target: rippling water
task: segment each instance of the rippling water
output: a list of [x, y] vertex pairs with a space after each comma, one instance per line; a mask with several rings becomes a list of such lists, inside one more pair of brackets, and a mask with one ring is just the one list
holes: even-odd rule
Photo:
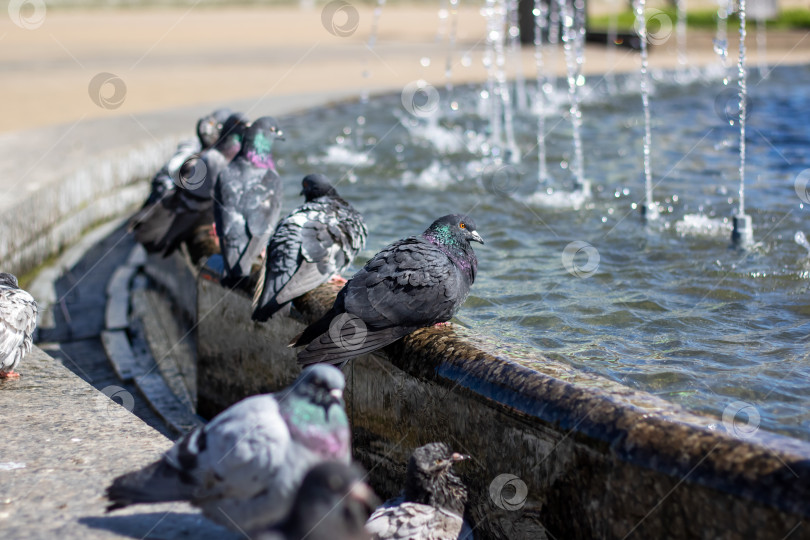
[[[731, 248], [729, 219], [737, 206], [739, 133], [722, 111], [735, 92], [717, 79], [678, 86], [659, 76], [651, 100], [653, 127], [653, 174], [656, 200], [662, 202], [662, 220], [644, 227], [632, 205], [643, 201], [642, 142], [643, 124], [636, 79], [626, 78], [622, 95], [608, 97], [599, 78], [590, 79], [582, 109], [586, 175], [594, 184], [594, 197], [578, 209], [545, 207], [531, 202], [532, 193], [569, 189], [572, 179], [567, 164], [572, 152], [569, 122], [562, 117], [563, 103], [546, 119], [549, 167], [553, 180], [550, 186], [537, 185], [536, 116], [519, 112], [516, 124], [524, 160], [513, 168], [487, 168], [480, 151], [485, 121], [474, 114], [477, 89], [456, 89], [461, 111], [433, 127], [407, 113], [398, 95], [373, 99], [365, 110], [357, 104], [343, 104], [286, 118], [282, 127], [289, 137], [277, 146], [278, 167], [287, 184], [286, 209], [299, 205], [300, 177], [315, 170], [340, 180], [339, 191], [365, 215], [372, 235], [356, 267], [392, 240], [421, 232], [434, 218], [449, 213], [470, 213], [488, 244], [476, 247], [480, 264], [478, 280], [458, 319], [469, 326], [510, 341], [521, 342], [555, 358], [698, 410], [720, 414], [735, 401], [754, 404], [763, 428], [810, 440], [810, 361], [808, 357], [810, 258], [807, 250], [793, 240], [797, 230], [809, 230], [806, 208], [793, 186], [810, 164], [810, 67], [776, 68], [768, 79], [749, 80], [748, 155], [745, 210], [753, 217], [755, 245], [746, 251]], [[563, 263], [563, 251], [573, 240], [591, 244], [570, 259], [571, 273]], [[355, 117], [366, 117], [359, 147]]]

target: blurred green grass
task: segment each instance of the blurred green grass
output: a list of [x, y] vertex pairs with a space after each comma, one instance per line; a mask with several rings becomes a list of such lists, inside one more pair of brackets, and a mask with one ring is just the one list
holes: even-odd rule
[[[784, 29], [810, 29], [810, 10], [799, 8], [790, 8], [781, 10], [777, 18], [766, 22], [766, 28], [775, 30]], [[687, 26], [692, 28], [713, 29], [717, 26], [716, 10], [696, 10], [687, 12]], [[618, 14], [617, 19], [618, 31], [624, 31], [633, 30], [635, 16], [631, 9]], [[610, 15], [588, 17], [588, 28], [593, 29], [608, 29], [610, 22]], [[737, 14], [729, 15], [728, 22], [729, 30], [739, 26], [739, 19]], [[659, 10], [669, 17], [674, 23], [677, 18], [675, 7]], [[749, 17], [746, 22], [746, 27], [752, 27], [757, 23]]]

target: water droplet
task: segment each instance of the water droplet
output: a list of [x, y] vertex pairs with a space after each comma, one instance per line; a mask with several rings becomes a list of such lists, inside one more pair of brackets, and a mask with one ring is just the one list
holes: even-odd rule
[[420, 59], [420, 63], [423, 67], [427, 67], [430, 66], [431, 62], [431, 61], [429, 57], [423, 57]]
[[607, 217], [603, 216], [601, 219], [602, 223], [605, 223], [607, 221]]
[[352, 130], [351, 128], [347, 126], [348, 127], [344, 127], [342, 131], [344, 135], [348, 135], [351, 134]]
[[357, 125], [361, 126], [365, 125], [366, 121], [366, 118], [363, 116], [358, 116], [356, 121], [357, 123]]

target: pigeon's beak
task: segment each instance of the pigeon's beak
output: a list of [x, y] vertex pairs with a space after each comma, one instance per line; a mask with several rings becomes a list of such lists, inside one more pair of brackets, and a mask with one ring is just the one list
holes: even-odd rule
[[452, 454], [450, 458], [451, 462], [457, 462], [465, 460], [470, 459], [470, 455], [461, 454], [456, 452]]
[[334, 389], [329, 392], [336, 402], [341, 402], [343, 398], [343, 393], [342, 389]]
[[302, 188], [301, 192], [299, 194], [300, 196], [304, 196], [305, 194], [305, 189]]
[[283, 132], [281, 129], [278, 129], [275, 133], [276, 140], [277, 139], [283, 141], [285, 140]]
[[355, 481], [351, 486], [347, 495], [348, 497], [365, 505], [369, 511], [375, 510], [380, 503], [380, 501], [372, 489], [365, 482], [359, 481]]
[[484, 241], [477, 231], [473, 230], [474, 231], [470, 231], [471, 237], [472, 240], [479, 243], [483, 245]]

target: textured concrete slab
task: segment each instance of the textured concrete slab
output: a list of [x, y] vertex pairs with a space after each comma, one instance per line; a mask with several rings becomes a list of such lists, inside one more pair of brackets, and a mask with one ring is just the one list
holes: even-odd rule
[[0, 408], [3, 412], [3, 433], [0, 442], [0, 537], [42, 539], [65, 538], [158, 538], [223, 539], [240, 537], [206, 521], [188, 504], [176, 503], [126, 509], [105, 515], [104, 488], [118, 475], [150, 463], [173, 443], [129, 412], [134, 402], [132, 395], [122, 387], [106, 388], [104, 394], [83, 381], [41, 350], [36, 349], [22, 363], [22, 377], [18, 380], [0, 381]]

